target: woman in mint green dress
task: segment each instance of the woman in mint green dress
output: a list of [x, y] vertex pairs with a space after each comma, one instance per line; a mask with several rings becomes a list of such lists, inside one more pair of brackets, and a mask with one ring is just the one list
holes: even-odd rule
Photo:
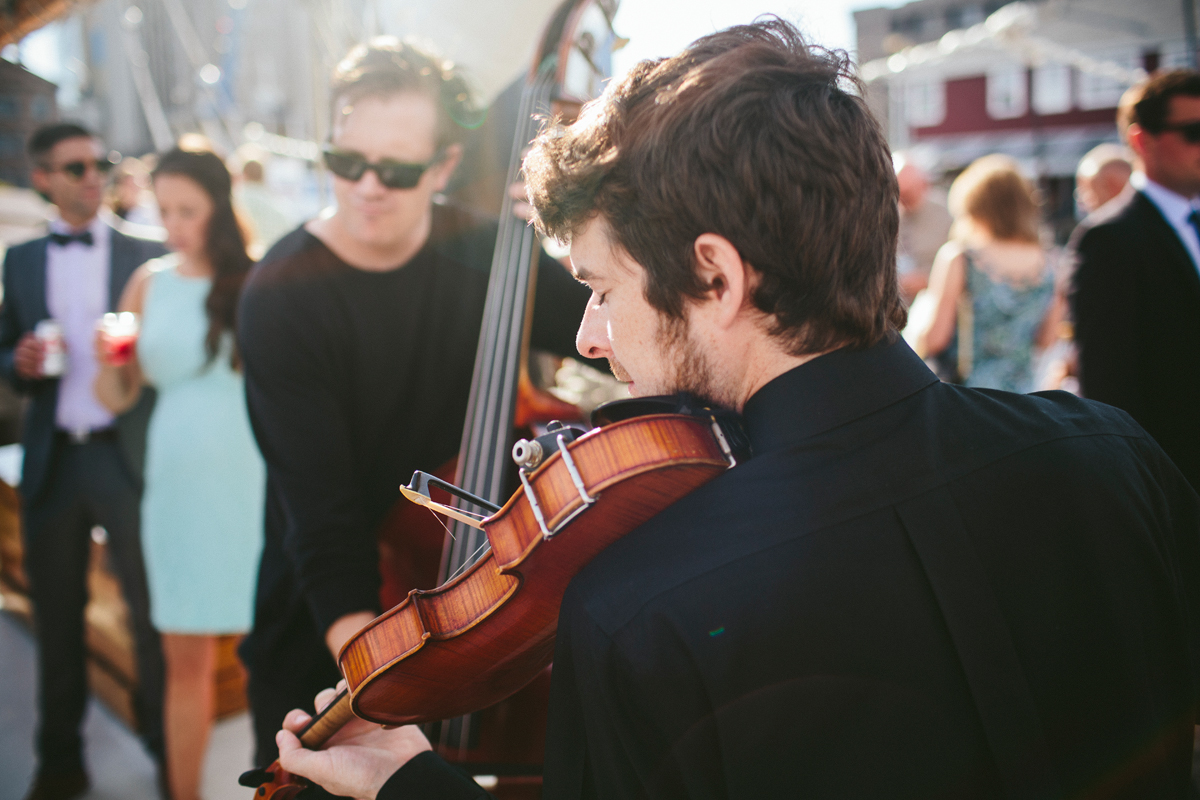
[[234, 313], [242, 284], [251, 264], [230, 201], [230, 176], [221, 160], [212, 153], [174, 150], [163, 156], [154, 174], [154, 186], [172, 254], [144, 264], [131, 279], [121, 300], [121, 309], [142, 315], [135, 357], [124, 364], [107, 354], [103, 335], [98, 336], [97, 351], [103, 367], [96, 383], [97, 396], [116, 413], [131, 407], [146, 384], [157, 389], [157, 399], [148, 430], [141, 528], [154, 625], [162, 632], [167, 673], [164, 712], [168, 776], [174, 800], [198, 800], [201, 767], [212, 719], [217, 634], [242, 633], [250, 628], [256, 571], [262, 544], [265, 469], [250, 429], [234, 335]]

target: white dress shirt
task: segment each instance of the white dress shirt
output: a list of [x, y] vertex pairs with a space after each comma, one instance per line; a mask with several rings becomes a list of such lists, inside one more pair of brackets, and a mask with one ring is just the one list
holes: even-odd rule
[[[112, 228], [98, 216], [88, 226], [94, 240], [90, 247], [76, 241], [65, 245], [48, 243], [46, 263], [46, 299], [50, 314], [63, 328], [67, 359], [65, 371], [60, 380], [55, 423], [62, 430], [79, 434], [112, 426], [115, 417], [96, 398], [92, 387], [99, 369], [93, 352], [97, 321], [108, 310]], [[69, 234], [79, 232], [60, 220], [50, 222], [51, 232]]]
[[1189, 199], [1151, 180], [1144, 173], [1137, 171], [1131, 176], [1130, 183], [1153, 203], [1172, 227], [1190, 255], [1194, 267], [1200, 270], [1200, 235], [1189, 220], [1190, 215], [1198, 208], [1196, 199]]

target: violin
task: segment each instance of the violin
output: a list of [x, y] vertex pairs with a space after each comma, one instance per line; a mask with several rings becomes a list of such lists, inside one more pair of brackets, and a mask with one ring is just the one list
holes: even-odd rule
[[[440, 493], [448, 487], [459, 486], [460, 505], [494, 513], [515, 484], [510, 454], [516, 429], [530, 420], [530, 384], [527, 373], [528, 345], [540, 247], [533, 228], [512, 212], [513, 198], [504, 192], [463, 437], [454, 470], [423, 484], [439, 500], [451, 499]], [[611, 53], [619, 43], [612, 26], [618, 0], [563, 0], [546, 25], [523, 88], [504, 187], [518, 181], [523, 151], [536, 133], [540, 118], [556, 115], [571, 116], [588, 100], [598, 95], [611, 70]], [[549, 670], [543, 670], [543, 675], [501, 706], [466, 704], [478, 714], [422, 717], [431, 721], [426, 731], [436, 752], [475, 774], [499, 774], [498, 796], [511, 800], [537, 792], [540, 781]], [[398, 508], [390, 514], [379, 534], [382, 574], [381, 607], [416, 609], [421, 601], [410, 601], [411, 589], [438, 586], [436, 592], [472, 574], [471, 581], [482, 580], [488, 569], [476, 563], [491, 545], [481, 526], [480, 518], [443, 506], [453, 521], [450, 535], [442, 538], [439, 528], [420, 524]], [[579, 410], [558, 405], [551, 415], [563, 418]], [[315, 744], [323, 727], [317, 726], [310, 738]], [[343, 713], [340, 706], [322, 718]], [[551, 419], [534, 411], [534, 419]], [[543, 625], [553, 629], [553, 617]]]
[[[488, 502], [420, 471], [402, 491], [411, 500], [438, 510], [482, 531], [489, 545], [484, 556], [435, 590], [412, 590], [404, 601], [363, 628], [342, 647], [337, 660], [348, 686], [298, 735], [302, 745], [316, 750], [354, 716], [388, 726], [440, 720], [478, 710], [510, 696], [537, 676], [552, 660], [559, 607], [568, 582], [601, 550], [746, 457], [749, 444], [734, 415], [679, 397], [616, 401], [596, 410], [601, 427], [586, 432], [565, 426], [553, 427], [538, 439], [518, 441], [513, 449], [522, 488], [486, 517], [440, 504], [430, 496], [434, 484], [478, 506]], [[254, 785], [261, 800], [289, 800], [307, 785], [284, 771], [277, 762], [266, 770], [253, 770], [241, 776], [242, 785]]]

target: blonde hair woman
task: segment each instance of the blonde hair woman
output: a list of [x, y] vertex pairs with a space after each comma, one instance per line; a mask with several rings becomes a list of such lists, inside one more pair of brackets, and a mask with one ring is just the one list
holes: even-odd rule
[[937, 357], [956, 366], [959, 380], [970, 386], [1025, 392], [1033, 389], [1033, 352], [1035, 345], [1046, 346], [1055, 328], [1052, 319], [1053, 273], [1039, 238], [1039, 206], [1035, 189], [1022, 175], [1015, 160], [1003, 155], [988, 155], [973, 162], [952, 184], [949, 200], [955, 219], [950, 241], [940, 249], [931, 272], [929, 290], [934, 311], [925, 329], [916, 336], [916, 350], [925, 358]]

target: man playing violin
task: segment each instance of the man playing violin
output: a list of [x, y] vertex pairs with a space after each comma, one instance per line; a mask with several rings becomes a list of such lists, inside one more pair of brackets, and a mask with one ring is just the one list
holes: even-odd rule
[[[582, 355], [605, 358], [638, 396], [689, 390], [740, 411], [755, 454], [607, 548], [574, 578], [561, 605], [544, 768], [546, 797], [1088, 797], [1181, 798], [1188, 795], [1200, 647], [1200, 501], [1161, 449], [1125, 413], [1058, 392], [1024, 396], [941, 384], [896, 333], [905, 320], [896, 279], [897, 188], [887, 145], [841, 55], [808, 46], [790, 24], [773, 19], [707, 36], [674, 58], [638, 65], [570, 126], [544, 132], [525, 162], [529, 193], [544, 231], [571, 242], [575, 275], [593, 291], [576, 340]], [[390, 730], [355, 722], [317, 753], [301, 749], [295, 735], [308, 717], [296, 710], [278, 734], [283, 768], [353, 797], [477, 797], [483, 792], [433, 755], [415, 727]]]
[[[385, 37], [355, 48], [336, 68], [332, 88], [332, 135], [323, 157], [332, 177], [336, 209], [298, 228], [276, 244], [248, 278], [239, 309], [238, 327], [250, 416], [268, 471], [265, 541], [258, 579], [254, 625], [240, 652], [249, 670], [249, 695], [261, 764], [275, 758], [275, 734], [288, 710], [304, 703], [339, 677], [333, 657], [345, 640], [380, 612], [380, 562], [376, 532], [414, 469], [445, 463], [457, 452], [462, 433], [497, 226], [435, 198], [446, 188], [463, 154], [463, 131], [475, 113], [464, 79], [448, 64], [408, 44]], [[573, 332], [588, 295], [557, 262], [542, 254], [532, 332], [533, 346], [565, 354], [573, 349]]]

